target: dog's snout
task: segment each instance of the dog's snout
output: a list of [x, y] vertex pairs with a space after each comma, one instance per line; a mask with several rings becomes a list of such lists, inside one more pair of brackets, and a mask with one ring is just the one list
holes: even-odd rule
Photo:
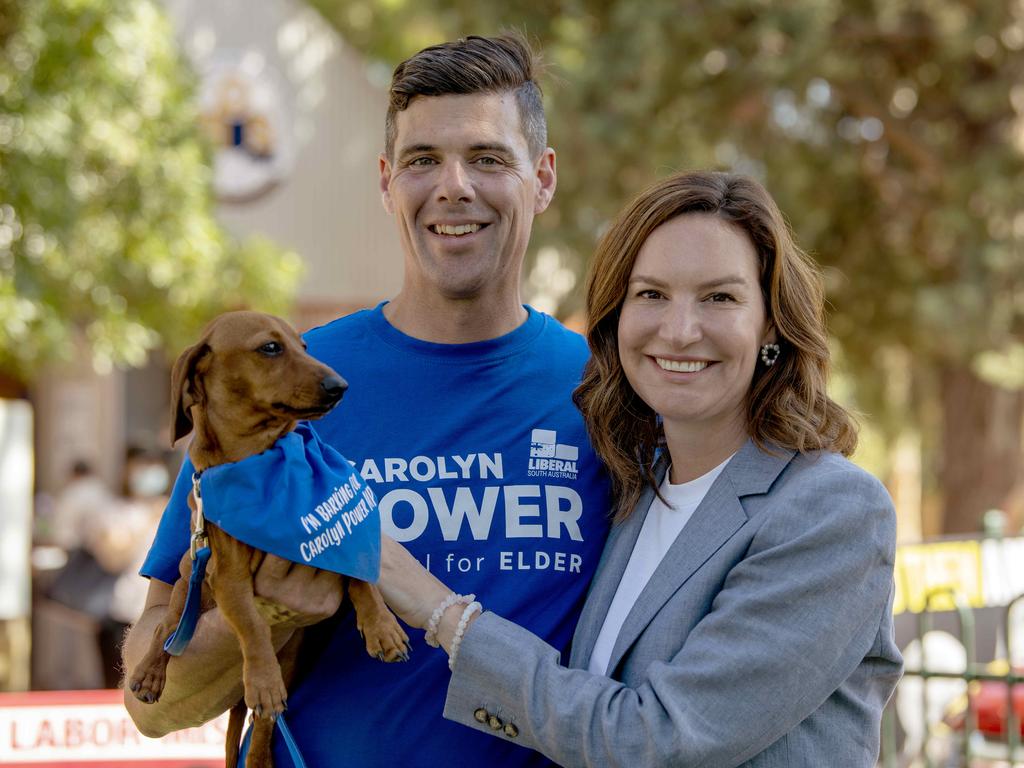
[[321, 388], [326, 395], [333, 400], [337, 400], [342, 397], [348, 386], [346, 381], [336, 375], [329, 375], [322, 380], [320, 384]]

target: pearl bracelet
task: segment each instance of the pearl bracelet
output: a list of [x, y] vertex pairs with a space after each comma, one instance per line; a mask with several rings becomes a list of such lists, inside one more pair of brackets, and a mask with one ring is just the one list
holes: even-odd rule
[[482, 611], [482, 607], [480, 603], [475, 601], [466, 606], [458, 623], [453, 637], [449, 654], [449, 668], [453, 671], [457, 654], [466, 629], [470, 618], [478, 611]]
[[461, 595], [451, 592], [447, 596], [434, 610], [427, 624], [424, 640], [431, 647], [439, 647], [439, 643], [437, 640], [438, 625], [444, 613], [449, 607], [459, 604], [468, 604], [475, 600], [475, 595]]

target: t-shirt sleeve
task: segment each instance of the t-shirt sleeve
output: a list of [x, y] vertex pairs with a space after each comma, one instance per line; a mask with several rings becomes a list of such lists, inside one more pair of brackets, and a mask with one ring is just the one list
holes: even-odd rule
[[193, 465], [186, 455], [178, 475], [149, 552], [140, 570], [140, 574], [145, 577], [158, 579], [172, 585], [179, 577], [179, 563], [190, 543], [190, 510], [188, 504], [188, 498], [192, 485]]

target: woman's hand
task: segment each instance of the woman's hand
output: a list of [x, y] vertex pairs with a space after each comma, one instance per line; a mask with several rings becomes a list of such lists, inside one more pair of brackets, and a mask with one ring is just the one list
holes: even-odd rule
[[428, 571], [400, 544], [382, 533], [381, 574], [377, 585], [389, 607], [408, 625], [417, 628], [425, 628], [433, 612], [444, 600], [451, 590]]

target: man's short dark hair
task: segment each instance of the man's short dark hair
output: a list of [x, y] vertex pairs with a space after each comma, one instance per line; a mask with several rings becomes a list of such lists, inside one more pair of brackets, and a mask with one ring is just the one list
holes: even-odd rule
[[397, 113], [406, 109], [415, 97], [465, 94], [514, 92], [519, 112], [521, 127], [532, 157], [539, 157], [547, 145], [547, 132], [541, 90], [533, 78], [535, 65], [534, 55], [528, 45], [519, 35], [504, 35], [492, 38], [472, 36], [426, 48], [395, 67], [389, 93], [390, 101], [385, 123], [386, 143], [386, 156], [392, 159], [397, 130]]

